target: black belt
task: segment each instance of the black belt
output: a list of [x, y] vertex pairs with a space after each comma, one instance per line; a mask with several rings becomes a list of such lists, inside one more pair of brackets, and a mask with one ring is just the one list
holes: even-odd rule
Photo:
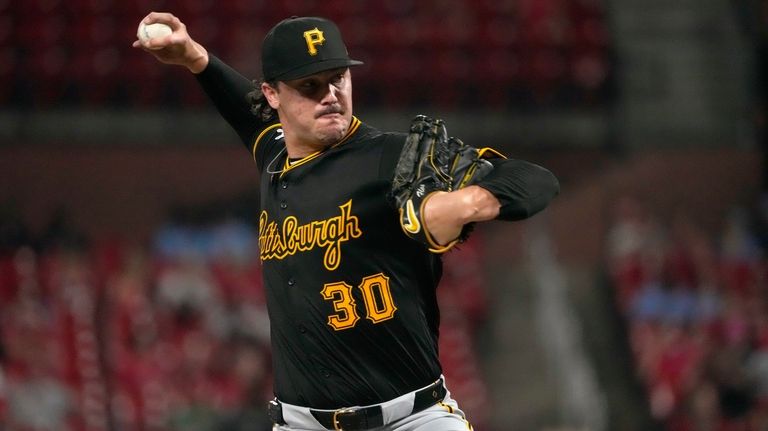
[[[310, 409], [310, 412], [319, 423], [328, 430], [345, 431], [354, 431], [371, 429], [385, 425], [383, 419], [383, 414], [381, 404], [368, 407], [360, 408], [344, 408], [332, 411]], [[445, 398], [447, 391], [441, 378], [431, 385], [415, 392], [413, 407], [410, 415], [424, 410], [441, 401]], [[269, 415], [273, 422], [280, 425], [286, 424], [283, 418], [281, 404], [274, 400], [269, 402]]]

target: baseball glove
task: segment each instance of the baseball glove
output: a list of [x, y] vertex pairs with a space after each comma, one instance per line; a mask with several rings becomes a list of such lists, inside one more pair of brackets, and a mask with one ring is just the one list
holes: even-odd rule
[[471, 229], [471, 224], [465, 225], [459, 237], [445, 245], [437, 244], [424, 226], [423, 215], [424, 204], [432, 193], [439, 191], [451, 192], [475, 183], [488, 174], [493, 168], [492, 164], [483, 158], [489, 155], [496, 157], [505, 157], [489, 148], [479, 149], [464, 144], [459, 138], [448, 137], [445, 125], [442, 120], [420, 115], [414, 118], [395, 170], [391, 193], [399, 211], [399, 218], [402, 229], [409, 237], [424, 244], [434, 253], [445, 253], [458, 242], [466, 239]]

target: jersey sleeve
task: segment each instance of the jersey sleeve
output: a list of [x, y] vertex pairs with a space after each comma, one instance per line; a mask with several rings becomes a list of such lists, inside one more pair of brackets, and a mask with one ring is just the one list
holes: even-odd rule
[[246, 96], [254, 89], [254, 84], [249, 80], [226, 64], [217, 57], [211, 54], [208, 65], [203, 71], [196, 75], [196, 79], [215, 106], [220, 114], [237, 133], [244, 145], [253, 153], [255, 145], [255, 139], [266, 129], [273, 125], [273, 123], [265, 123], [251, 112], [251, 106]]
[[[496, 219], [505, 220], [522, 220], [542, 211], [559, 192], [560, 188], [557, 178], [548, 170], [532, 163], [520, 160], [495, 157], [488, 160], [494, 165], [494, 169], [487, 176], [476, 184], [491, 192], [501, 203], [500, 215]], [[407, 134], [397, 133], [387, 134], [382, 150], [380, 169], [380, 179], [391, 179], [403, 147], [407, 138]]]
[[253, 140], [251, 151], [257, 166], [260, 171], [269, 170], [277, 170], [281, 167], [276, 166], [277, 160], [285, 147], [284, 137], [281, 123], [273, 123], [261, 130]]
[[520, 220], [530, 217], [544, 209], [560, 191], [559, 180], [548, 170], [535, 164], [521, 160], [495, 158], [490, 160], [495, 167], [486, 177], [479, 181], [477, 185], [491, 192], [501, 203], [500, 215], [496, 219], [505, 220]]

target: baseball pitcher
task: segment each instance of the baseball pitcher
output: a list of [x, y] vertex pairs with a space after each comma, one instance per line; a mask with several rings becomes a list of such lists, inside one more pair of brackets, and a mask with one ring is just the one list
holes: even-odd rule
[[435, 293], [442, 273], [441, 255], [467, 236], [473, 223], [492, 219], [521, 220], [543, 210], [559, 191], [558, 180], [546, 169], [521, 160], [508, 159], [489, 148], [476, 148], [448, 135], [444, 121], [419, 115], [400, 132], [380, 131], [353, 115], [351, 71], [363, 63], [350, 58], [337, 25], [326, 19], [315, 17], [294, 17], [281, 21], [264, 36], [261, 53], [263, 79], [255, 83], [236, 72], [190, 37], [184, 24], [172, 14], [152, 12], [143, 19], [144, 24], [162, 23], [170, 27], [172, 34], [137, 40], [133, 46], [147, 51], [163, 63], [182, 65], [191, 71], [223, 117], [240, 136], [260, 172], [259, 244], [271, 326], [275, 398], [268, 407], [276, 430], [315, 430], [458, 431], [472, 428], [448, 390], [438, 357], [439, 312]]

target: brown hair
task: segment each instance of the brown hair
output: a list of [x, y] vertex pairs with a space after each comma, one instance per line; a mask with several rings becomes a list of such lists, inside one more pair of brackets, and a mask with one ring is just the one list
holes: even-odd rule
[[246, 99], [251, 105], [251, 112], [264, 122], [271, 122], [277, 119], [277, 113], [269, 104], [265, 96], [261, 90], [261, 84], [266, 83], [276, 89], [276, 82], [272, 81], [266, 81], [262, 80], [254, 80], [254, 89], [246, 95]]

